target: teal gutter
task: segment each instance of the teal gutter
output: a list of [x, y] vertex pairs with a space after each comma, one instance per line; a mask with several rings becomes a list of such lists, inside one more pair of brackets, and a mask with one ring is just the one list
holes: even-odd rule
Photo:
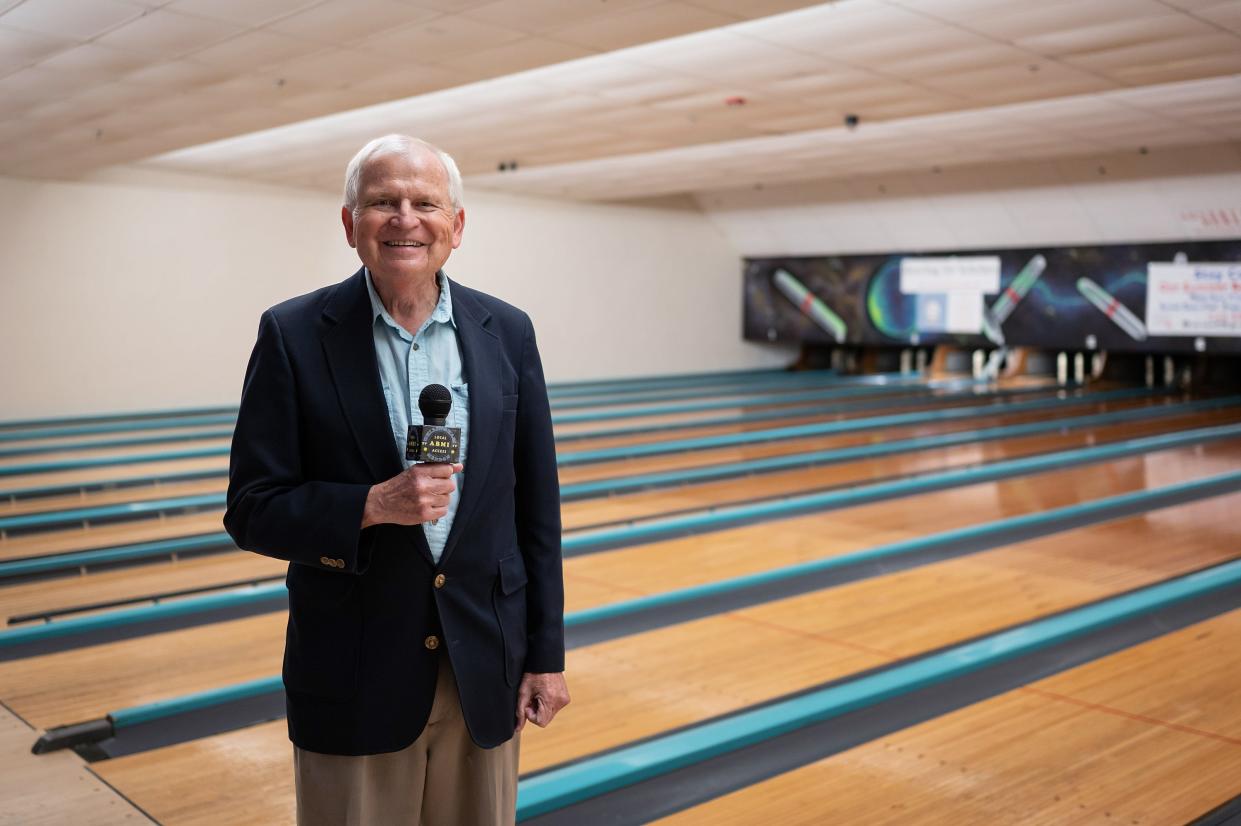
[[632, 476], [611, 477], [561, 486], [561, 501], [571, 501], [648, 489], [826, 464], [1009, 438], [1035, 435], [1067, 429], [1115, 424], [1201, 412], [1241, 404], [1241, 396], [1209, 400], [1153, 406], [957, 432], [887, 441], [807, 453], [801, 452], [737, 462], [725, 463]]
[[586, 388], [574, 391], [548, 392], [553, 404], [591, 399], [613, 400], [622, 404], [628, 396], [650, 393], [693, 391], [700, 393], [720, 394], [727, 391], [742, 392], [758, 391], [770, 387], [803, 384], [817, 384], [829, 379], [838, 380], [846, 377], [826, 371], [800, 371], [796, 372], [784, 372], [750, 378], [716, 381], [702, 381], [608, 388]]
[[158, 482], [163, 483], [221, 477], [227, 477], [227, 467], [223, 467], [216, 469], [204, 469], [121, 477], [84, 482], [63, 482], [51, 485], [45, 484], [20, 488], [12, 488], [0, 490], [0, 500], [47, 496], [93, 490], [114, 489], [139, 486]]
[[278, 676], [253, 680], [221, 688], [211, 689], [108, 713], [107, 718], [116, 730], [192, 711], [282, 690], [282, 679]]
[[0, 477], [101, 467], [105, 467], [154, 461], [168, 461], [180, 459], [201, 458], [227, 456], [229, 452], [228, 447], [211, 447], [153, 453], [137, 454], [69, 460], [60, 460], [48, 462], [0, 467]]
[[[838, 566], [851, 565], [886, 556], [911, 553], [1024, 528], [1043, 526], [1140, 502], [1155, 502], [1173, 495], [1183, 495], [1241, 483], [1241, 473], [1233, 473], [1147, 491], [1126, 494], [905, 541], [860, 552], [590, 609], [566, 616], [566, 627], [696, 599]], [[170, 603], [139, 607], [66, 619], [0, 632], [0, 647], [224, 608], [276, 596], [286, 587], [281, 584], [183, 599]], [[745, 508], [747, 519], [718, 519], [716, 514], [678, 521], [683, 528], [724, 529], [734, 522], [787, 513], [783, 501]], [[803, 511], [810, 499], [834, 508], [854, 503], [851, 498], [867, 501], [878, 497], [875, 490], [896, 487], [888, 482], [822, 496], [797, 498]], [[1097, 461], [1138, 452], [1143, 447], [1165, 448], [1169, 440], [1157, 436], [1106, 447], [1126, 447], [1124, 451], [1093, 448], [1083, 462]], [[1190, 431], [1172, 447], [1215, 439], [1241, 437], [1241, 425]], [[578, 553], [600, 541], [599, 535], [589, 536], [563, 539], [565, 554]], [[640, 526], [610, 533], [606, 541], [629, 535], [641, 538], [645, 533]], [[979, 474], [966, 471], [947, 475], [970, 482]], [[1051, 456], [1063, 462], [1074, 462], [1075, 450]], [[1050, 463], [1038, 462], [1041, 471]], [[1004, 464], [1019, 466], [1022, 460]]]
[[[185, 459], [223, 457], [229, 454], [231, 448], [225, 446], [130, 454], [116, 456], [92, 457], [0, 466], [0, 477], [117, 466], [150, 462], [172, 461]], [[1152, 391], [1140, 388], [1129, 390], [1108, 391], [1112, 394], [1148, 394]], [[1104, 393], [1094, 397], [1111, 398], [1110, 394]]]
[[40, 625], [23, 626], [0, 631], [0, 648], [97, 631], [139, 623], [144, 623], [273, 600], [287, 594], [287, 587], [282, 583], [254, 586], [239, 590], [173, 600], [168, 602], [102, 612], [88, 616], [49, 621]]
[[[563, 552], [569, 556], [670, 535], [714, 530], [781, 512], [782, 508], [792, 513], [839, 508], [874, 501], [993, 480], [1025, 472], [1039, 472], [1145, 452], [1241, 436], [1241, 425], [1197, 429], [1124, 441], [1107, 445], [1014, 459], [966, 469], [876, 483], [811, 495], [704, 513], [603, 532], [592, 532], [562, 538]], [[0, 580], [69, 568], [129, 561], [233, 543], [224, 532], [110, 548], [0, 562]], [[1083, 419], [1097, 420], [1119, 414], [1096, 414]], [[1043, 425], [1058, 429], [1071, 419]], [[1172, 412], [1181, 413], [1190, 405], [1178, 405]], [[1168, 413], [1166, 407], [1143, 409]], [[886, 449], [883, 444], [872, 447], [876, 450]], [[1219, 404], [1215, 402], [1199, 402], [1190, 404]], [[571, 485], [564, 488], [573, 494]]]
[[865, 411], [893, 407], [919, 405], [934, 405], [968, 400], [1001, 402], [1010, 398], [1040, 394], [1073, 392], [1075, 388], [1063, 388], [1055, 386], [1034, 386], [1014, 389], [994, 390], [981, 387], [986, 381], [959, 382], [955, 387], [971, 387], [966, 390], [958, 390], [954, 387], [898, 388], [850, 388], [826, 397], [830, 404], [819, 404], [822, 398], [790, 404], [787, 400], [763, 408], [732, 415], [684, 419], [673, 421], [557, 434], [557, 444], [593, 439], [647, 434], [697, 428], [741, 424], [790, 418]]
[[146, 411], [123, 413], [116, 413], [60, 418], [0, 421], [0, 429], [5, 430], [17, 428], [37, 428], [98, 422], [138, 420], [144, 418], [169, 418], [182, 416], [210, 415], [231, 412], [235, 414], [238, 408], [234, 406], [179, 409], [171, 409], [159, 411]]
[[0, 518], [0, 533], [63, 524], [105, 519], [112, 519], [160, 513], [164, 511], [191, 508], [199, 510], [212, 507], [221, 507], [225, 505], [225, 494], [207, 494], [62, 510]]
[[60, 570], [135, 560], [225, 546], [235, 548], [232, 538], [224, 531], [216, 533], [204, 534], [91, 550], [24, 558], [0, 562], [0, 580], [26, 576]]
[[53, 438], [58, 438], [105, 433], [119, 433], [142, 430], [223, 425], [235, 422], [236, 414], [224, 415], [200, 416], [173, 419], [162, 419], [121, 423], [109, 425], [87, 425], [57, 428], [32, 433], [26, 432], [8, 432], [0, 433], [0, 442]]
[[[554, 425], [563, 425], [661, 415], [698, 412], [721, 409], [771, 407], [804, 401], [817, 401], [869, 396], [878, 396], [906, 394], [915, 389], [926, 387], [933, 388], [958, 384], [957, 380], [916, 383], [901, 383], [855, 387], [850, 386], [824, 389], [759, 400], [739, 401], [731, 399], [696, 402], [671, 405], [656, 405], [622, 410], [552, 415]], [[1057, 388], [1049, 387], [1044, 389], [1050, 392]]]
[[650, 442], [607, 448], [567, 452], [559, 455], [557, 461], [561, 467], [692, 451], [751, 445], [759, 443], [838, 434], [935, 422], [963, 420], [987, 416], [1004, 415], [1151, 396], [1151, 391], [1145, 388], [1131, 388], [1073, 397], [1042, 399], [1005, 405], [1001, 408], [990, 404], [882, 415], [838, 421], [822, 422], [700, 437]]
[[[94, 450], [210, 439], [230, 438], [234, 432], [231, 427], [227, 429], [195, 430], [166, 434], [85, 440], [4, 449], [0, 448], [0, 459], [17, 456], [80, 450]], [[654, 432], [658, 430], [760, 421], [809, 415], [830, 410], [812, 408], [800, 410], [781, 409], [773, 412], [712, 419], [699, 422], [681, 422], [670, 425], [658, 425], [609, 431], [573, 433], [568, 438], [575, 440], [636, 433]], [[1001, 393], [989, 393], [965, 392], [937, 395], [928, 390], [925, 396], [929, 401], [939, 402], [956, 399], [1000, 397]], [[1051, 393], [1059, 389], [1052, 387], [1032, 387], [1002, 392], [1004, 397], [1037, 393]], [[835, 397], [842, 398], [875, 394], [874, 388], [848, 388], [855, 392], [841, 392]], [[236, 419], [229, 419], [226, 423], [230, 424]]]
[[[647, 384], [658, 386], [670, 384], [677, 385], [686, 382], [714, 382], [744, 379], [793, 372], [782, 368], [758, 368], [744, 370], [631, 377], [627, 378], [596, 379], [573, 382], [559, 382], [547, 383], [549, 393], [559, 393], [568, 390], [587, 390], [602, 387], [624, 387]], [[833, 373], [833, 370], [822, 370], [821, 374]]]
[[[87, 483], [75, 482], [48, 484], [18, 488], [0, 489], [0, 500], [52, 495], [59, 493], [75, 493], [85, 488], [106, 487], [123, 487], [155, 482], [166, 482], [227, 476], [227, 469], [222, 467], [217, 470], [208, 469], [123, 477]], [[650, 432], [688, 426], [706, 426], [717, 424], [782, 418], [798, 415], [815, 415], [854, 410], [865, 410], [870, 404], [855, 404], [847, 407], [836, 405], [798, 410], [782, 410], [767, 414], [758, 414], [684, 423], [569, 434], [557, 438], [559, 442], [639, 432]], [[963, 398], [997, 399], [1029, 394], [1058, 392], [1056, 387], [1037, 387], [986, 393], [924, 394], [910, 397], [910, 401], [937, 403], [941, 401]], [[858, 388], [857, 394], [838, 391], [810, 394], [815, 398], [842, 398], [875, 394], [881, 391], [905, 392], [905, 388]], [[928, 386], [951, 386], [958, 382], [931, 382]], [[737, 407], [730, 403], [725, 407]], [[878, 404], [883, 408], [889, 404]]]
[[1141, 491], [1137, 491], [947, 531], [844, 554], [595, 607], [566, 615], [565, 626], [572, 627], [654, 610], [671, 605], [684, 603], [795, 579], [829, 570], [849, 567], [879, 560], [939, 549], [946, 549], [1026, 531], [1041, 531], [1045, 534], [1050, 526], [1071, 523], [1138, 506], [1148, 511], [1187, 499], [1224, 495], [1241, 490], [1241, 471]]
[[[1241, 471], [1111, 497], [944, 532], [764, 572], [602, 606], [568, 614], [564, 624], [569, 628], [626, 615], [637, 614], [725, 593], [753, 588], [834, 568], [840, 568], [903, 555], [957, 546], [963, 543], [991, 538], [1000, 539], [1023, 530], [1041, 530], [1043, 535], [1056, 531], [1060, 525], [1077, 525], [1083, 517], [1109, 518], [1107, 514], [1138, 505], [1151, 509], [1184, 503], [1184, 498], [1197, 499], [1230, 494], [1241, 488]], [[281, 678], [275, 676], [115, 711], [108, 714], [116, 729], [282, 689]], [[6, 635], [22, 631], [29, 632], [23, 643], [53, 635], [36, 633], [51, 626], [78, 622], [89, 628], [88, 617], [0, 633], [0, 646], [4, 645]], [[284, 584], [255, 587], [267, 598], [278, 596]], [[212, 599], [200, 598], [210, 608], [226, 607], [225, 594]], [[128, 613], [162, 607], [130, 609]], [[151, 620], [165, 617], [163, 613], [151, 616]]]
[[993, 463], [977, 467], [786, 498], [778, 501], [739, 506], [609, 530], [573, 535], [562, 540], [562, 553], [569, 556], [612, 547], [636, 545], [675, 536], [721, 530], [738, 524], [782, 518], [822, 510], [838, 509], [880, 500], [995, 480], [1019, 474], [1028, 475], [1142, 453], [1229, 438], [1241, 438], [1241, 423], [1140, 438], [1087, 448], [1074, 449]]
[[70, 451], [84, 451], [113, 448], [208, 439], [230, 438], [233, 434], [233, 428], [225, 430], [203, 430], [172, 434], [72, 442], [5, 449], [0, 449], [0, 458], [7, 458], [15, 456]]
[[[1112, 424], [1205, 411], [1241, 403], [1241, 396], [1156, 406], [924, 437], [843, 448], [807, 454], [803, 453], [628, 477], [611, 478], [561, 486], [562, 501], [572, 501], [621, 492], [820, 464], [833, 463], [975, 442], [1033, 435], [1070, 428]], [[226, 505], [226, 496], [221, 493], [41, 512], [0, 518], [0, 533], [90, 521], [140, 516], [184, 508], [206, 509]], [[1056, 399], [1006, 406], [1004, 414], [1087, 403], [1109, 393], [1079, 399]], [[894, 417], [877, 417], [827, 423], [841, 428], [839, 432], [884, 427], [875, 420]], [[990, 404], [972, 415], [979, 416], [997, 413]], [[921, 420], [933, 419], [935, 414], [899, 414], [900, 418], [913, 415]], [[1121, 390], [1114, 394], [1145, 394], [1145, 390]], [[957, 408], [943, 413], [971, 410], [973, 408]]]
[[1052, 646], [1173, 604], [1198, 597], [1241, 583], [1241, 560], [1235, 560], [1060, 614], [1020, 625], [883, 671], [673, 733], [529, 777], [518, 785], [518, 820], [523, 820], [801, 728]]
[[806, 387], [819, 387], [906, 384], [924, 384], [925, 380], [913, 374], [885, 374], [861, 376], [815, 375], [811, 378], [765, 382], [747, 387], [714, 391], [709, 388], [683, 388], [676, 390], [652, 391], [625, 397], [605, 397], [598, 399], [571, 399], [562, 402], [552, 401], [553, 412], [582, 408], [610, 407], [648, 402], [665, 401], [706, 396], [726, 396], [743, 399], [750, 399], [756, 396], [770, 396], [781, 391]]
[[[15, 421], [0, 424], [0, 442], [52, 438], [143, 430], [232, 424], [236, 419], [236, 407], [179, 411], [175, 410], [125, 414], [105, 414], [89, 417]], [[831, 371], [824, 371], [819, 375], [825, 375]], [[756, 371], [761, 372], [783, 372], [779, 371]]]

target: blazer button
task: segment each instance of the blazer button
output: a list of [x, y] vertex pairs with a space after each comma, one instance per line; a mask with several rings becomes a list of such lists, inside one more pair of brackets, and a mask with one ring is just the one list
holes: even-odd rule
[[320, 563], [326, 566], [333, 567], [334, 565], [333, 560], [325, 556], [320, 558]]
[[439, 646], [440, 642], [437, 636], [433, 635], [425, 637], [424, 644], [427, 650], [436, 650]]
[[343, 559], [337, 558], [335, 561], [335, 567], [344, 569], [345, 563]]
[[445, 576], [442, 573], [435, 576], [433, 583], [435, 588], [439, 589], [444, 587], [446, 580]]

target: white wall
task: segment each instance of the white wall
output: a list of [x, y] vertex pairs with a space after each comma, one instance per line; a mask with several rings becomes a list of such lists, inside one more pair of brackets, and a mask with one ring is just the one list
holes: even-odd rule
[[[235, 403], [261, 310], [280, 300], [344, 278], [359, 265], [339, 230], [339, 198], [328, 194], [123, 168], [75, 184], [0, 178], [0, 346], [0, 419]], [[507, 299], [529, 311], [536, 323], [549, 380], [715, 370], [787, 363], [789, 353], [740, 341], [740, 259], [725, 237], [692, 205], [648, 206], [587, 205], [468, 192], [466, 240], [446, 268], [456, 279]]]
[[700, 205], [744, 256], [801, 255], [917, 251], [1241, 237], [1241, 147], [1223, 144], [1183, 149], [1153, 149], [1148, 153], [1103, 154], [1098, 157], [859, 177], [853, 180], [707, 193], [698, 198]]

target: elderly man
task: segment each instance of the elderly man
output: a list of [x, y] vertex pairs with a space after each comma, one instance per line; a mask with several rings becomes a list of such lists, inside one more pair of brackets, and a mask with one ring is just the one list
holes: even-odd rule
[[[460, 174], [450, 156], [423, 141], [394, 134], [368, 143], [347, 167], [342, 217], [345, 235], [365, 266], [344, 281], [280, 304], [264, 312], [247, 372], [232, 448], [226, 527], [239, 546], [288, 561], [289, 618], [284, 665], [289, 732], [293, 742], [299, 824], [472, 824], [514, 822], [519, 732], [527, 719], [544, 727], [569, 699], [563, 675], [564, 646], [558, 481], [548, 399], [531, 321], [523, 311], [447, 279], [440, 268], [461, 241], [465, 219]], [[422, 422], [417, 401], [423, 387], [435, 383], [451, 389], [450, 425], [462, 429], [460, 465], [411, 463], [405, 459], [407, 427]]]

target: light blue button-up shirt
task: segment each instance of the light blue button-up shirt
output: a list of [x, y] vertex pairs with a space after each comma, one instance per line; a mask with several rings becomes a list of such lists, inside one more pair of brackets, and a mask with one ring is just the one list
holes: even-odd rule
[[[437, 275], [440, 292], [439, 300], [431, 315], [413, 335], [395, 321], [384, 306], [367, 271], [365, 277], [374, 317], [372, 332], [382, 385], [395, 445], [403, 466], [407, 468], [414, 463], [405, 459], [408, 425], [422, 425], [423, 419], [417, 403], [424, 386], [434, 383], [450, 388], [453, 404], [446, 424], [461, 429], [460, 461], [465, 464], [469, 420], [468, 387], [464, 377], [448, 279], [441, 273]], [[459, 474], [455, 479], [457, 487], [450, 496], [447, 514], [434, 524], [427, 523], [422, 526], [433, 558], [438, 563], [454, 520], [460, 496], [462, 479]]]

